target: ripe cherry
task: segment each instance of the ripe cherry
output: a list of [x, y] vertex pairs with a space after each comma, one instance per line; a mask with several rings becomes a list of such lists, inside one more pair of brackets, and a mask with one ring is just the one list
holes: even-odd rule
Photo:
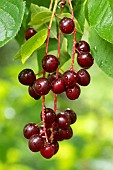
[[82, 86], [87, 86], [90, 82], [90, 76], [88, 72], [84, 69], [80, 69], [77, 73], [77, 83]]
[[31, 122], [31, 123], [26, 124], [23, 130], [24, 137], [28, 139], [32, 136], [32, 135], [37, 134], [39, 133], [38, 126], [37, 128], [36, 124]]
[[94, 61], [94, 60], [91, 54], [89, 53], [78, 53], [77, 57], [77, 61], [79, 65], [83, 68], [89, 69], [87, 68], [89, 68], [93, 65]]
[[47, 78], [45, 78], [41, 77], [43, 78], [39, 78], [34, 82], [33, 86], [34, 90], [37, 94], [41, 96], [44, 95], [48, 94], [51, 88], [51, 85]]
[[36, 93], [32, 86], [29, 86], [28, 91], [30, 96], [36, 100], [39, 100], [41, 96]]
[[40, 136], [38, 134], [34, 134], [36, 135], [31, 136], [29, 140], [28, 145], [31, 151], [33, 152], [37, 152], [41, 150], [43, 148], [44, 144], [44, 139]]
[[65, 91], [65, 84], [63, 79], [61, 78], [59, 78], [55, 80], [52, 82], [52, 90], [55, 94], [59, 94]]
[[18, 78], [19, 82], [24, 85], [28, 85], [28, 86], [33, 84], [36, 79], [36, 77], [33, 71], [34, 70], [28, 69], [24, 69], [19, 73]]
[[78, 98], [80, 94], [80, 87], [77, 85], [73, 86], [75, 87], [69, 88], [66, 90], [66, 95], [70, 100], [74, 100]]
[[51, 73], [55, 71], [56, 71], [57, 67], [58, 69], [59, 62], [57, 58], [53, 55], [48, 55], [44, 56], [44, 58], [42, 60], [42, 66], [45, 71]]
[[29, 39], [37, 33], [31, 26], [29, 29], [28, 27], [25, 31], [25, 39], [28, 40]]
[[71, 34], [74, 30], [75, 25], [73, 20], [70, 18], [64, 17], [64, 18], [60, 20], [59, 25], [60, 29], [62, 32], [63, 33], [67, 34]]
[[76, 43], [75, 48], [78, 50], [76, 51], [83, 52], [90, 52], [90, 48], [89, 44], [85, 41], [78, 41], [80, 42]]
[[73, 87], [77, 82], [77, 77], [75, 72], [70, 70], [66, 70], [68, 71], [64, 72], [63, 77], [64, 83], [65, 81], [66, 88], [71, 87]]

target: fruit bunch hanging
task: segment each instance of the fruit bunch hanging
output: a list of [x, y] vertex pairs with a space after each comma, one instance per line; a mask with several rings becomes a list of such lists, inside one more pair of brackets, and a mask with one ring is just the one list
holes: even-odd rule
[[[52, 156], [56, 154], [59, 148], [59, 141], [70, 139], [73, 135], [73, 131], [71, 125], [76, 122], [77, 116], [75, 112], [71, 108], [67, 108], [63, 111], [57, 107], [58, 94], [65, 93], [67, 98], [71, 100], [76, 100], [80, 95], [81, 91], [80, 86], [87, 86], [90, 82], [90, 76], [87, 70], [89, 68], [93, 65], [94, 61], [92, 56], [90, 52], [90, 46], [85, 40], [77, 41], [76, 36], [76, 27], [74, 14], [72, 5], [71, 0], [55, 0], [50, 21], [48, 28], [48, 32], [45, 44], [46, 44], [45, 50], [45, 54], [42, 60], [42, 71], [39, 73], [34, 73], [33, 69], [27, 68], [21, 71], [18, 76], [19, 82], [24, 85], [28, 86], [28, 92], [30, 96], [36, 100], [42, 99], [42, 110], [40, 116], [41, 121], [37, 123], [31, 122], [25, 125], [24, 130], [23, 128], [24, 137], [28, 139], [28, 146], [32, 152], [40, 152], [42, 156], [48, 159], [52, 157]], [[68, 70], [62, 70], [60, 66], [60, 61], [62, 57], [60, 52], [61, 44], [61, 37], [67, 34], [72, 35], [73, 37], [73, 43], [72, 50], [71, 63]], [[55, 17], [59, 20], [58, 23], [58, 35], [57, 39], [58, 45], [57, 56], [52, 54], [48, 54], [49, 42], [52, 24]], [[60, 7], [62, 13], [66, 5], [68, 5], [71, 13], [71, 18], [64, 16], [63, 18], [59, 18], [57, 12], [56, 14], [56, 9]], [[50, 108], [46, 107], [45, 96], [51, 91], [53, 92], [53, 96], [54, 108]], [[36, 34], [35, 29], [31, 27], [26, 29], [25, 36], [26, 40], [27, 40]], [[76, 70], [74, 64], [76, 59], [78, 64], [81, 68], [80, 70]]]

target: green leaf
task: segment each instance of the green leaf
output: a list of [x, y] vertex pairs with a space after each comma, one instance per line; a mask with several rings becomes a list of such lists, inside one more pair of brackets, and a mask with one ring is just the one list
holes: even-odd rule
[[74, 1], [75, 5], [74, 6], [74, 15], [78, 22], [83, 33], [84, 30], [85, 18], [85, 6], [86, 0], [81, 1], [81, 0], [79, 1], [81, 2], [77, 1]]
[[0, 3], [0, 47], [7, 43], [10, 40], [15, 37], [20, 28], [22, 21], [25, 9], [25, 3], [21, 0], [1, 0]]
[[38, 5], [31, 4], [31, 22], [30, 20], [29, 25], [42, 25], [50, 21], [51, 16], [52, 12], [47, 8], [41, 6], [40, 8]]
[[112, 77], [113, 77], [113, 44], [110, 43], [101, 38], [93, 28], [91, 30], [90, 28], [89, 40], [91, 48], [91, 51], [94, 58], [99, 67], [107, 74]]
[[88, 15], [89, 21], [91, 26], [95, 28], [95, 29], [99, 35], [100, 36], [104, 39], [110, 42], [111, 43], [113, 43], [113, 36], [110, 35], [113, 35], [113, 0], [89, 0], [88, 3]]
[[44, 29], [42, 30], [36, 34], [28, 40], [22, 45], [20, 50], [18, 52], [14, 57], [14, 59], [18, 59], [21, 58], [23, 64], [25, 63], [27, 59], [31, 56], [34, 51], [43, 45], [47, 37], [47, 29]]

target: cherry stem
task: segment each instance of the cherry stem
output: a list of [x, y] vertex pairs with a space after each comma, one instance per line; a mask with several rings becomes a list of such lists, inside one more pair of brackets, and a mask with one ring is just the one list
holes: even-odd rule
[[47, 144], [48, 142], [48, 138], [46, 130], [45, 117], [45, 96], [43, 94], [42, 99], [42, 120], [44, 127], [44, 131], [46, 139]]
[[73, 42], [72, 53], [72, 57], [71, 66], [70, 70], [74, 70], [74, 63], [75, 51], [76, 38], [76, 29], [74, 29], [73, 36]]
[[48, 29], [48, 33], [46, 43], [46, 48], [45, 55], [49, 54], [48, 53], [49, 42], [51, 29], [53, 20], [56, 10], [58, 2], [58, 0], [55, 0], [55, 1], [52, 13], [49, 25]]
[[72, 5], [71, 0], [68, 0], [68, 4], [69, 4], [72, 15], [72, 20], [74, 20], [74, 11]]
[[54, 0], [51, 0], [49, 7], [49, 11], [50, 10], [52, 9], [53, 1]]
[[[59, 29], [58, 40], [58, 50], [57, 57], [59, 61], [60, 59], [60, 45], [61, 35], [61, 31]], [[57, 101], [58, 97], [57, 94], [54, 94], [54, 109], [55, 113], [57, 109]], [[59, 67], [56, 71], [56, 79], [58, 79]]]

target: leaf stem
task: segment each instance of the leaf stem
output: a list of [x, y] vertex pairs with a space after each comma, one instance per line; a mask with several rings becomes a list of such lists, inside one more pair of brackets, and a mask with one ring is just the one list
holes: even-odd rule
[[51, 29], [54, 16], [54, 14], [55, 14], [58, 2], [58, 0], [55, 0], [55, 1], [52, 13], [49, 25], [48, 29], [48, 33], [46, 43], [46, 48], [45, 55], [49, 54], [48, 53], [48, 48], [49, 44], [50, 34]]

